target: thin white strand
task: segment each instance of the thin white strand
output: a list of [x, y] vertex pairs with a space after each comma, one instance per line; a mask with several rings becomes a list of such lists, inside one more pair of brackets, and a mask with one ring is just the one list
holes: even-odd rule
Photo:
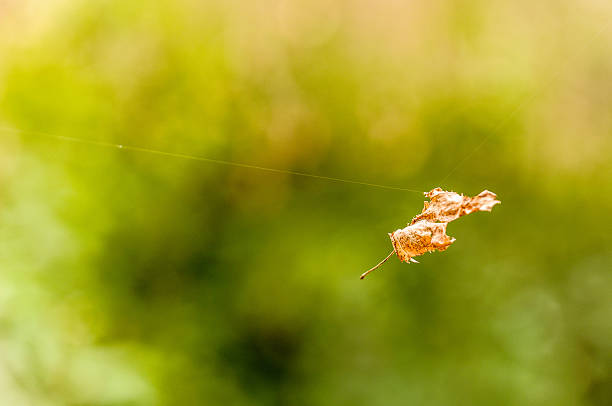
[[238, 162], [222, 160], [187, 154], [170, 152], [143, 147], [80, 138], [58, 135], [35, 131], [27, 131], [16, 129], [4, 128], [0, 128], [0, 131], [44, 136], [62, 140], [87, 144], [110, 148], [120, 149], [153, 154], [181, 159], [185, 159], [231, 166], [292, 175], [312, 178], [329, 181], [346, 183], [392, 190], [412, 192], [422, 194], [422, 191], [399, 187], [365, 182], [354, 180], [318, 175], [309, 173], [266, 167]]

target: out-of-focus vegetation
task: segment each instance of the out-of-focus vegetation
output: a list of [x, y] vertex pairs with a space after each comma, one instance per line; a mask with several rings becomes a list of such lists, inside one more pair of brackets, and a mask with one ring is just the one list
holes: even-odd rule
[[[0, 404], [14, 405], [612, 405], [612, 249], [610, 243], [612, 200], [612, 5], [606, 1], [324, 1], [320, 0], [208, 1], [92, 1], [0, 0], [0, 263]], [[386, 233], [404, 226], [422, 207], [421, 195], [81, 144], [12, 129], [81, 138], [422, 190], [440, 186], [471, 195], [490, 188], [503, 202], [493, 212], [459, 220], [448, 228], [457, 241], [447, 252], [424, 256], [419, 265], [400, 264], [395, 258], [362, 282], [357, 277], [392, 249]]]

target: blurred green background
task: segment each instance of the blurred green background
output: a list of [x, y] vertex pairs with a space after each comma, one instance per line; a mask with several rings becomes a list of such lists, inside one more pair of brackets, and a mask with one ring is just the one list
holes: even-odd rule
[[[1, 0], [0, 9], [0, 405], [612, 405], [612, 397], [612, 39], [612, 3], [601, 0], [524, 1], [228, 0], [119, 1]], [[452, 223], [447, 231], [458, 240], [447, 252], [423, 256], [418, 265], [402, 264], [395, 258], [361, 282], [358, 277], [392, 249], [387, 233], [403, 226], [421, 210], [424, 197], [417, 193], [348, 184], [73, 142], [39, 132], [427, 191], [437, 186], [474, 196], [485, 188], [497, 193], [503, 205]]]

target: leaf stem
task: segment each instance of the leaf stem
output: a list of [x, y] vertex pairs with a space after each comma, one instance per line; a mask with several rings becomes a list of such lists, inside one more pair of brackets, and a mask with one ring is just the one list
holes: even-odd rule
[[395, 253], [395, 248], [390, 254], [375, 266], [370, 269], [362, 274], [360, 277], [360, 279], [364, 279], [370, 272], [378, 268], [382, 265]]

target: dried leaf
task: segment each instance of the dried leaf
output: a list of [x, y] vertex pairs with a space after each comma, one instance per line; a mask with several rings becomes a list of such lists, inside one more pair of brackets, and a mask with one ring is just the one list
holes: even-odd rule
[[370, 272], [382, 265], [394, 252], [402, 262], [417, 262], [412, 258], [428, 252], [445, 250], [456, 240], [445, 233], [448, 223], [460, 217], [479, 211], [491, 211], [493, 207], [500, 202], [495, 194], [486, 190], [473, 198], [452, 192], [444, 191], [440, 188], [436, 188], [425, 194], [431, 201], [424, 203], [424, 207], [421, 213], [413, 218], [407, 227], [389, 234], [394, 250], [382, 261], [374, 267], [361, 275], [361, 280]]
[[410, 224], [414, 224], [421, 220], [428, 220], [433, 222], [448, 223], [458, 218], [476, 211], [490, 211], [494, 205], [500, 203], [497, 199], [495, 194], [487, 190], [472, 198], [452, 192], [443, 191], [441, 188], [436, 188], [425, 194], [430, 200], [430, 202], [424, 202], [424, 207], [421, 214], [414, 217]]
[[446, 233], [447, 223], [435, 223], [425, 220], [423, 220], [389, 234], [395, 251], [401, 261], [405, 262], [409, 262], [411, 258], [429, 252], [437, 250], [441, 252], [454, 242], [454, 238], [449, 237]]

